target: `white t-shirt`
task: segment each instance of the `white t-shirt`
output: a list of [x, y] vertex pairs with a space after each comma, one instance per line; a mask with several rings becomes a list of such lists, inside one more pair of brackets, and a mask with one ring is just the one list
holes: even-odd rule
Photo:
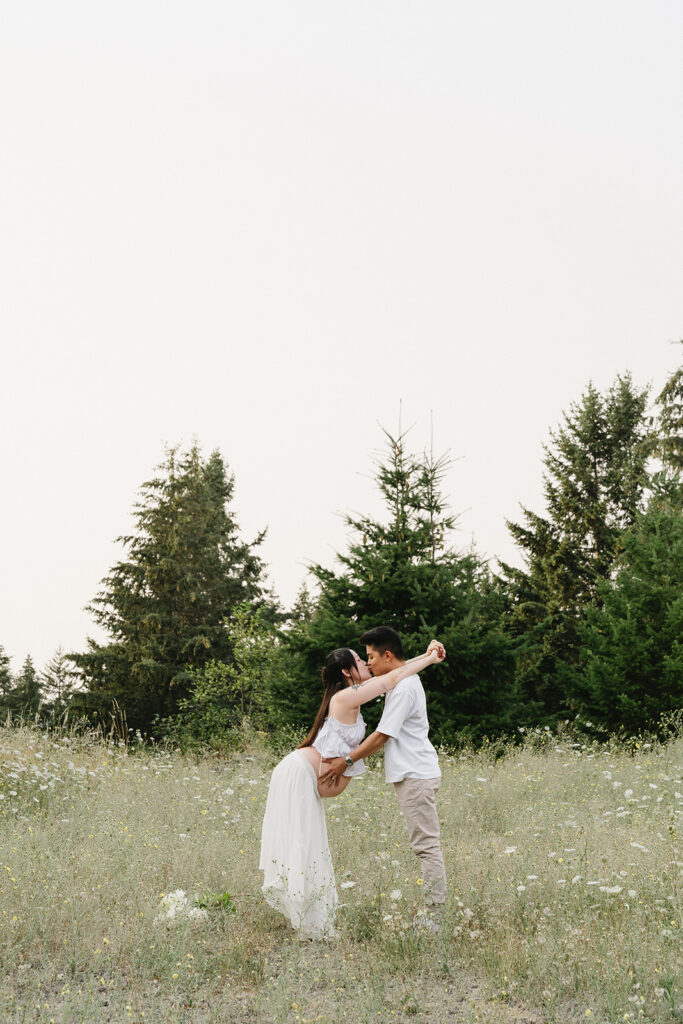
[[429, 727], [426, 710], [426, 698], [419, 676], [415, 674], [406, 678], [387, 694], [383, 714], [377, 727], [378, 731], [390, 737], [384, 745], [385, 775], [387, 784], [407, 779], [431, 779], [440, 777], [441, 773], [436, 752], [428, 737]]

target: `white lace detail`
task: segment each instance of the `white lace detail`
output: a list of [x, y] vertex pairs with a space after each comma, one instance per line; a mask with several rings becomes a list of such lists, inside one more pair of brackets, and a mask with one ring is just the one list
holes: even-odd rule
[[[323, 758], [345, 757], [363, 741], [366, 727], [362, 716], [359, 712], [356, 722], [351, 724], [346, 724], [331, 716], [326, 718], [315, 739], [313, 745]], [[352, 768], [345, 769], [344, 775], [348, 777], [357, 776], [366, 771], [363, 761], [359, 759]]]

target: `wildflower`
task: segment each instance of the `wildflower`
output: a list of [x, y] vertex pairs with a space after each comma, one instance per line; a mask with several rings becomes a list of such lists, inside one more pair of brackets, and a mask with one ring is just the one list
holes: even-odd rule
[[345, 889], [349, 889], [355, 887], [356, 883], [355, 881], [347, 880], [347, 881], [340, 883], [340, 888]]
[[394, 889], [390, 894], [390, 900], [396, 902], [402, 898], [402, 892], [398, 889]]
[[504, 851], [506, 855], [510, 855], [515, 853], [516, 851], [517, 853], [517, 847], [515, 846], [509, 846]]
[[621, 892], [623, 887], [618, 885], [612, 886], [606, 886], [602, 885], [604, 886], [599, 886], [599, 890], [606, 893], [611, 894], [617, 894]]

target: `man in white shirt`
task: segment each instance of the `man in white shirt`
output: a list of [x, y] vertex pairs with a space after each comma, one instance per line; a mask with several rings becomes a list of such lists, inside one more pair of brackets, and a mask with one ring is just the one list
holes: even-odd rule
[[[321, 781], [333, 780], [352, 764], [384, 747], [386, 783], [393, 783], [408, 829], [412, 849], [420, 860], [425, 899], [427, 905], [440, 905], [445, 902], [446, 888], [445, 866], [440, 844], [440, 829], [435, 797], [440, 784], [441, 773], [436, 752], [428, 737], [429, 727], [426, 711], [426, 697], [418, 675], [413, 675], [401, 681], [386, 697], [384, 711], [376, 730], [346, 757], [331, 760]], [[368, 666], [376, 678], [405, 663], [400, 635], [390, 627], [380, 626], [365, 632], [360, 639], [366, 646]]]

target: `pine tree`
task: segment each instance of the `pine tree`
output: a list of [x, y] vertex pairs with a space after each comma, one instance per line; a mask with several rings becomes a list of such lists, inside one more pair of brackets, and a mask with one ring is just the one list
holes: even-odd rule
[[10, 668], [10, 659], [1, 645], [0, 648], [0, 718], [4, 718], [11, 709], [11, 698], [10, 696], [14, 686], [14, 682]]
[[[342, 570], [337, 572], [315, 564], [311, 569], [320, 593], [311, 618], [295, 621], [283, 638], [283, 658], [290, 659], [271, 697], [281, 724], [309, 726], [320, 700], [320, 667], [326, 654], [336, 647], [351, 646], [365, 652], [358, 639], [366, 629], [379, 624], [391, 625], [401, 634], [408, 657], [421, 652], [434, 635], [443, 640], [449, 652], [446, 664], [429, 673], [428, 692], [430, 722], [435, 740], [452, 740], [456, 732], [468, 732], [474, 739], [501, 729], [507, 723], [505, 692], [511, 673], [510, 643], [500, 628], [501, 600], [485, 568], [474, 553], [459, 555], [447, 546], [455, 522], [440, 491], [448, 460], [414, 456], [407, 451], [404, 434], [395, 438], [385, 431], [389, 455], [376, 461], [377, 481], [388, 516], [383, 523], [368, 516], [345, 516], [352, 537], [347, 551], [336, 555]], [[364, 708], [365, 719], [376, 725], [382, 708]]]
[[66, 711], [73, 696], [77, 685], [78, 674], [70, 658], [60, 645], [40, 675], [40, 681], [44, 697], [43, 711], [47, 711], [54, 715], [59, 715]]
[[647, 389], [636, 389], [628, 375], [619, 378], [603, 397], [591, 383], [578, 404], [573, 404], [559, 429], [551, 433], [551, 445], [545, 447], [544, 491], [547, 509], [545, 517], [523, 508], [525, 524], [508, 523], [508, 528], [524, 556], [525, 568], [520, 570], [502, 563], [509, 605], [508, 630], [518, 643], [516, 685], [520, 711], [528, 722], [545, 722], [568, 713], [565, 672], [579, 661], [577, 625], [586, 605], [600, 601], [600, 583], [610, 576], [623, 532], [634, 522], [648, 483], [647, 463], [652, 450], [652, 436], [645, 419]]
[[136, 532], [120, 538], [128, 557], [114, 566], [89, 608], [96, 622], [112, 638], [104, 645], [90, 639], [88, 652], [72, 656], [86, 683], [87, 695], [75, 699], [76, 706], [106, 717], [114, 699], [124, 709], [129, 727], [149, 730], [154, 719], [175, 713], [179, 700], [188, 696], [194, 671], [212, 660], [231, 662], [232, 652], [224, 621], [238, 604], [246, 600], [274, 611], [272, 597], [265, 592], [263, 582], [264, 565], [255, 551], [266, 535], [262, 531], [251, 544], [240, 540], [235, 515], [229, 508], [235, 484], [217, 450], [205, 461], [196, 443], [186, 452], [170, 448], [155, 477], [143, 484], [135, 510]]
[[[657, 453], [666, 465], [679, 474], [683, 469], [683, 365], [672, 373], [656, 400], [659, 407], [659, 414], [657, 426]], [[683, 345], [683, 340], [677, 344]]]
[[5, 697], [11, 690], [14, 684], [10, 668], [10, 659], [1, 645], [0, 647], [0, 699]]
[[42, 699], [42, 693], [39, 676], [32, 659], [29, 654], [25, 660], [21, 670], [15, 681], [15, 685], [8, 698], [9, 708], [14, 715], [26, 718], [34, 718], [39, 711]]
[[601, 602], [588, 607], [579, 628], [581, 659], [574, 674], [571, 696], [573, 709], [596, 727], [608, 732], [624, 730], [631, 734], [657, 726], [660, 716], [683, 706], [683, 487], [680, 481], [662, 474], [656, 478], [647, 510], [637, 517], [632, 527], [624, 533], [613, 579], [604, 579], [599, 585]]

